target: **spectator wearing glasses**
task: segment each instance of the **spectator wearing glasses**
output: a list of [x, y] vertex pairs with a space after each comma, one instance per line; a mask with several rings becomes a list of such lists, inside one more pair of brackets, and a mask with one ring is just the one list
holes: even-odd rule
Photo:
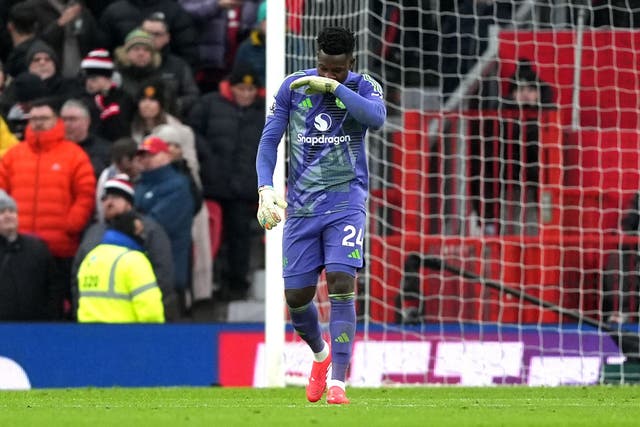
[[70, 290], [70, 280], [71, 262], [77, 250], [81, 234], [87, 225], [94, 209], [95, 186], [96, 182], [92, 165], [86, 153], [76, 144], [65, 139], [65, 129], [51, 101], [41, 100], [31, 104], [29, 123], [26, 128], [24, 142], [12, 147], [0, 161], [0, 186], [15, 200], [22, 219], [19, 226], [19, 232], [34, 234], [46, 242], [54, 258], [54, 312], [56, 317], [63, 316], [71, 319]]
[[146, 31], [153, 39], [154, 46], [161, 56], [161, 63], [159, 67], [160, 75], [168, 91], [176, 96], [175, 104], [171, 106], [170, 113], [180, 118], [185, 118], [191, 107], [199, 96], [199, 90], [194, 78], [192, 69], [186, 61], [180, 57], [172, 53], [169, 48], [171, 37], [168, 25], [163, 12], [155, 12], [145, 19], [141, 26], [142, 30]]

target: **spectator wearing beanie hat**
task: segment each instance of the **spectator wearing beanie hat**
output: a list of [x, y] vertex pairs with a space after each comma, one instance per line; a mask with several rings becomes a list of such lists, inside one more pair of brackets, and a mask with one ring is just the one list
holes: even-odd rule
[[185, 117], [189, 110], [200, 94], [199, 90], [194, 78], [194, 74], [189, 64], [182, 58], [171, 52], [169, 48], [171, 37], [168, 24], [163, 13], [155, 12], [145, 18], [142, 23], [141, 28], [152, 36], [155, 46], [161, 57], [160, 73], [167, 89], [171, 93], [175, 95], [174, 102], [168, 103], [168, 112], [181, 118]]
[[[192, 15], [179, 5], [176, 0], [116, 0], [106, 1], [102, 0], [103, 3], [110, 3], [100, 15], [100, 25], [106, 30], [109, 41], [105, 47], [112, 49], [124, 40], [127, 35], [147, 17], [153, 14], [163, 15], [164, 19], [168, 24], [171, 34], [170, 47], [171, 51], [183, 58], [191, 64], [198, 62], [199, 58], [198, 47], [196, 42], [199, 35], [193, 21]], [[216, 9], [218, 1], [199, 0], [200, 3], [211, 3]]]
[[89, 78], [98, 76], [102, 76], [110, 79], [112, 77], [114, 69], [114, 65], [108, 50], [104, 49], [97, 49], [89, 52], [85, 58], [81, 61], [80, 65], [86, 77]]
[[52, 48], [46, 43], [40, 40], [36, 40], [32, 45], [27, 52], [26, 59], [29, 72], [40, 77], [46, 88], [47, 92], [47, 96], [54, 100], [54, 104], [57, 110], [66, 99], [77, 97], [82, 93], [82, 89], [76, 78], [64, 78], [60, 71], [60, 62], [58, 56]]
[[[110, 195], [115, 195], [121, 197], [133, 206], [134, 200], [134, 189], [132, 184], [127, 174], [118, 174], [105, 182], [104, 191], [102, 198], [104, 201]], [[105, 212], [106, 216], [109, 214]]]
[[114, 65], [109, 53], [106, 49], [96, 49], [88, 53], [81, 63], [81, 68], [85, 78], [85, 91], [82, 99], [89, 106], [91, 115], [91, 132], [112, 142], [130, 134], [130, 123], [133, 115], [134, 105], [132, 98], [113, 82]]
[[48, 0], [27, 0], [23, 2], [34, 11], [38, 24], [38, 35], [42, 40], [46, 40], [56, 53], [60, 60], [58, 68], [60, 73], [66, 78], [76, 78], [81, 60], [86, 53], [95, 47], [103, 46], [106, 41], [104, 32], [98, 25], [91, 10], [85, 6], [85, 1], [60, 0], [56, 1]]
[[161, 78], [159, 68], [161, 64], [161, 55], [156, 49], [151, 35], [139, 28], [136, 28], [128, 34], [123, 45], [116, 49], [114, 54], [116, 61], [116, 67], [122, 77], [121, 88], [133, 98], [136, 97], [144, 81], [152, 79]]
[[249, 286], [248, 278], [251, 258], [247, 256], [250, 252], [257, 199], [255, 193], [256, 178], [255, 162], [257, 149], [264, 123], [264, 94], [259, 78], [251, 67], [243, 63], [235, 67], [229, 76], [220, 85], [220, 91], [207, 94], [201, 97], [193, 108], [187, 123], [191, 125], [199, 141], [199, 157], [201, 161], [201, 175], [205, 199], [217, 202], [222, 208], [225, 231], [222, 244], [227, 250], [219, 252], [227, 257], [215, 263], [216, 266], [228, 264], [227, 272], [221, 271], [221, 288], [220, 299], [243, 299], [247, 294]]
[[[101, 199], [101, 209], [103, 213], [103, 221], [91, 225], [85, 233], [72, 265], [72, 288], [74, 307], [77, 307], [78, 293], [77, 273], [81, 262], [90, 251], [100, 244], [111, 220], [118, 215], [129, 212], [137, 212], [133, 205], [135, 189], [127, 174], [116, 174], [105, 182]], [[178, 316], [177, 299], [174, 289], [174, 268], [170, 241], [165, 231], [157, 222], [147, 215], [139, 215], [145, 228], [142, 234], [142, 244], [154, 270], [158, 283], [163, 295], [163, 303], [167, 320], [175, 320]]]
[[49, 295], [53, 295], [54, 284], [51, 279], [52, 275], [53, 261], [51, 254], [44, 242], [35, 236], [24, 234], [18, 232], [18, 214], [15, 200], [4, 191], [0, 189], [0, 259], [4, 260], [0, 265], [0, 321], [36, 321], [55, 320], [50, 302]]
[[[167, 111], [167, 97], [172, 96], [167, 92], [165, 82], [161, 79], [157, 78], [143, 83], [136, 97], [137, 107], [132, 119], [130, 134], [138, 143], [142, 142], [146, 136], [150, 135], [155, 127], [162, 124], [168, 124], [183, 129], [183, 125], [181, 121]], [[190, 132], [186, 129], [185, 132]]]

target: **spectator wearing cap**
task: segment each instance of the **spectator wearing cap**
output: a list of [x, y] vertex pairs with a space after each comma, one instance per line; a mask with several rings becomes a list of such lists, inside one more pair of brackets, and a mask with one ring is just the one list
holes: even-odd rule
[[70, 271], [72, 259], [78, 247], [80, 236], [89, 222], [94, 209], [95, 185], [96, 179], [88, 156], [78, 145], [65, 139], [64, 124], [59, 118], [52, 103], [44, 100], [32, 104], [29, 114], [29, 123], [26, 129], [24, 142], [14, 146], [0, 159], [0, 187], [15, 199], [23, 219], [20, 223], [20, 232], [35, 234], [46, 242], [55, 260], [56, 270], [57, 297], [56, 309], [62, 313], [64, 299], [70, 298]]
[[11, 38], [13, 48], [6, 58], [5, 65], [5, 69], [8, 75], [14, 78], [27, 70], [26, 55], [32, 44], [39, 39], [36, 35], [37, 27], [37, 18], [33, 9], [28, 5], [24, 3], [16, 3], [11, 8], [7, 20], [7, 29]]
[[221, 297], [228, 299], [241, 299], [245, 297], [249, 286], [250, 247], [257, 199], [255, 189], [257, 179], [255, 169], [256, 152], [264, 123], [264, 92], [260, 81], [254, 70], [246, 64], [239, 64], [226, 79], [221, 82], [219, 91], [202, 96], [191, 112], [188, 123], [193, 128], [203, 147], [198, 157], [203, 161], [201, 171], [204, 197], [220, 204], [223, 212], [223, 233], [222, 246], [227, 251], [221, 251], [227, 258], [217, 259], [215, 263], [221, 283]]
[[191, 66], [199, 61], [199, 55], [196, 42], [198, 35], [191, 16], [174, 0], [118, 0], [113, 2], [102, 12], [99, 21], [109, 38], [107, 48], [112, 49], [119, 45], [132, 30], [138, 26], [147, 17], [155, 13], [162, 14], [172, 36], [170, 42], [170, 50], [187, 61]]
[[90, 130], [91, 118], [89, 108], [82, 101], [75, 99], [69, 99], [62, 106], [60, 115], [65, 127], [65, 135], [67, 139], [76, 143], [86, 152], [92, 164], [97, 179], [101, 173], [110, 164], [110, 150], [111, 142], [91, 133]]
[[223, 0], [213, 1], [191, 0], [178, 0], [179, 4], [193, 16], [195, 23], [195, 27], [199, 36], [195, 42], [199, 50], [200, 56], [200, 65], [196, 70], [196, 80], [202, 93], [217, 90], [219, 83], [229, 72], [234, 62], [238, 46], [247, 36], [255, 25], [259, 0]]
[[38, 40], [32, 44], [27, 53], [26, 58], [29, 72], [40, 77], [46, 88], [48, 97], [55, 101], [55, 108], [59, 109], [64, 101], [70, 98], [78, 97], [82, 93], [82, 89], [77, 79], [73, 78], [64, 78], [60, 72], [60, 66], [59, 57], [51, 47], [45, 42]]
[[175, 170], [171, 163], [172, 159], [168, 144], [163, 140], [155, 136], [151, 136], [144, 139], [138, 149], [143, 172], [136, 184], [135, 193], [135, 206], [139, 211], [152, 217], [164, 228], [170, 239], [175, 271], [175, 288], [182, 301], [182, 309], [187, 310], [190, 287], [191, 230], [193, 221], [194, 203], [187, 176]]
[[78, 303], [77, 318], [79, 322], [126, 323], [164, 323], [165, 319], [161, 291], [156, 282], [156, 277], [151, 264], [144, 252], [142, 235], [144, 230], [143, 222], [132, 210], [117, 215], [110, 221], [100, 243], [88, 253], [81, 263], [77, 272], [78, 288]]
[[192, 273], [192, 293], [194, 302], [211, 299], [213, 290], [213, 281], [212, 274], [213, 270], [209, 221], [209, 211], [203, 202], [199, 169], [199, 164], [195, 147], [193, 130], [186, 126], [177, 126], [166, 124], [162, 124], [153, 129], [152, 134], [167, 142], [172, 159], [172, 165], [189, 178], [191, 192], [193, 196], [195, 214], [192, 229], [193, 254]]
[[3, 190], [0, 191], [0, 321], [43, 321], [56, 319], [51, 308], [51, 295], [53, 295], [53, 258], [45, 243], [40, 239], [34, 236], [18, 232], [18, 214], [16, 201]]
[[114, 53], [116, 68], [122, 77], [121, 88], [134, 99], [139, 92], [143, 82], [151, 80], [161, 79], [159, 68], [161, 64], [161, 55], [156, 49], [151, 35], [138, 28], [128, 34], [123, 45], [117, 48]]
[[134, 105], [132, 98], [115, 84], [113, 80], [114, 65], [109, 52], [105, 49], [96, 49], [88, 53], [81, 63], [81, 68], [85, 78], [85, 93], [83, 97], [90, 109], [91, 115], [91, 130], [96, 134], [111, 141], [130, 135], [130, 123], [133, 115]]
[[60, 59], [60, 74], [67, 78], [76, 78], [81, 59], [91, 50], [104, 45], [106, 39], [104, 34], [91, 11], [78, 1], [25, 0], [25, 4], [33, 9], [38, 23], [38, 36], [49, 44]]
[[153, 13], [142, 22], [141, 28], [152, 36], [156, 50], [161, 53], [161, 63], [159, 68], [160, 74], [166, 88], [170, 93], [175, 95], [175, 103], [170, 103], [169, 107], [174, 107], [168, 111], [181, 119], [185, 117], [193, 104], [197, 99], [199, 95], [199, 89], [195, 81], [192, 69], [188, 63], [180, 57], [172, 53], [169, 48], [171, 36], [167, 22], [163, 13]]
[[239, 46], [235, 57], [234, 67], [242, 63], [249, 64], [255, 71], [260, 81], [265, 82], [266, 72], [266, 31], [267, 27], [266, 22], [266, 1], [262, 1], [258, 9], [256, 22], [254, 27], [249, 35]]
[[[118, 215], [131, 211], [136, 212], [134, 205], [134, 186], [127, 174], [116, 174], [108, 179], [100, 192], [100, 205], [102, 214], [102, 221], [92, 224], [85, 233], [74, 259], [72, 269], [72, 285], [74, 300], [74, 306], [77, 307], [77, 275], [80, 264], [91, 250], [98, 246], [108, 228], [109, 223]], [[138, 214], [144, 226], [142, 234], [142, 246], [150, 261], [157, 279], [157, 283], [162, 292], [165, 316], [167, 321], [177, 320], [178, 316], [178, 305], [174, 287], [174, 267], [170, 241], [164, 229], [152, 218], [147, 215]], [[116, 140], [114, 146], [124, 144]], [[134, 153], [137, 147], [132, 141], [128, 141], [134, 144]]]

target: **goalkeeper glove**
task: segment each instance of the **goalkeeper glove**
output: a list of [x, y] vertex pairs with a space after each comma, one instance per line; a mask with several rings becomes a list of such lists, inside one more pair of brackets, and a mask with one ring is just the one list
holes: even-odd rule
[[309, 86], [305, 90], [305, 94], [309, 95], [325, 93], [334, 93], [336, 89], [340, 83], [335, 80], [323, 77], [317, 76], [306, 76], [298, 79], [294, 81], [290, 84], [290, 89], [293, 90], [299, 88], [303, 86]]
[[285, 209], [287, 205], [286, 201], [280, 196], [275, 193], [273, 187], [269, 186], [263, 186], [258, 189], [259, 197], [259, 205], [257, 214], [257, 218], [260, 226], [267, 230], [272, 229], [282, 220], [277, 208]]

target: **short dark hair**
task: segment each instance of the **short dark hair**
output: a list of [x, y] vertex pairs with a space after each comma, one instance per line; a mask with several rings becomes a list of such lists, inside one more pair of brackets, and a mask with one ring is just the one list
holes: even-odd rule
[[38, 26], [37, 18], [32, 6], [22, 3], [18, 3], [11, 7], [6, 21], [11, 23], [16, 31], [21, 34], [32, 34], [36, 33]]
[[30, 107], [32, 109], [36, 107], [49, 107], [57, 117], [59, 114], [59, 107], [55, 99], [51, 97], [42, 97], [37, 99], [36, 99], [31, 102]]
[[342, 27], [326, 27], [321, 30], [317, 37], [318, 49], [329, 55], [352, 54], [355, 48], [355, 38], [354, 33], [347, 29]]
[[112, 144], [111, 148], [110, 157], [113, 162], [118, 162], [125, 158], [131, 159], [136, 155], [138, 147], [137, 143], [133, 139], [129, 137], [123, 137], [118, 139]]

